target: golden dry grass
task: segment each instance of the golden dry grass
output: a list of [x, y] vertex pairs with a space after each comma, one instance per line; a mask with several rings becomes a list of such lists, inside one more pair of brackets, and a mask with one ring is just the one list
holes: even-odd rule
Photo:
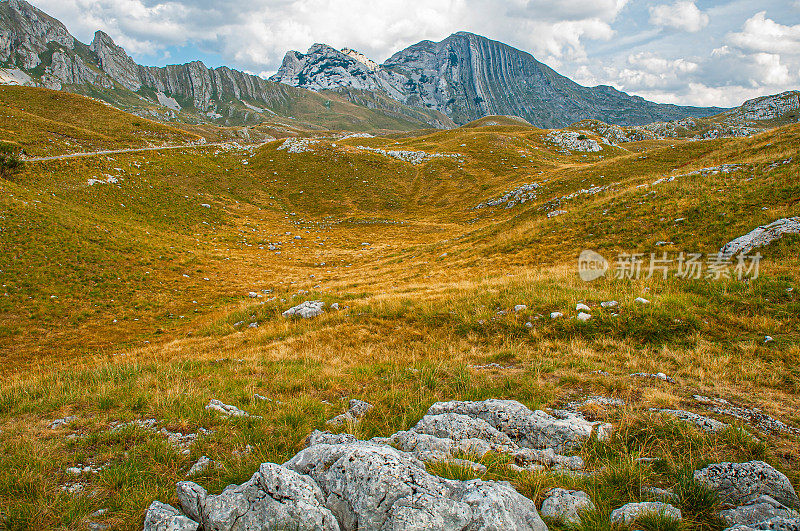
[[[795, 236], [766, 249], [759, 280], [604, 279], [585, 284], [576, 273], [579, 251], [592, 247], [610, 257], [619, 252], [716, 251], [720, 245], [762, 223], [798, 213], [797, 161], [770, 170], [770, 164], [796, 155], [800, 129], [790, 126], [752, 139], [705, 142], [640, 142], [587, 157], [558, 153], [542, 138], [547, 132], [519, 125], [476, 126], [457, 130], [370, 139], [322, 139], [313, 153], [289, 154], [274, 142], [255, 151], [212, 147], [34, 164], [0, 184], [1, 243], [0, 344], [4, 365], [0, 399], [0, 520], [8, 528], [81, 528], [95, 508], [110, 508], [104, 521], [118, 528], [137, 528], [151, 499], [171, 500], [173, 485], [200, 454], [214, 458], [224, 467], [197, 481], [213, 491], [247, 478], [261, 461], [286, 459], [300, 447], [305, 436], [344, 408], [348, 397], [364, 398], [377, 406], [367, 419], [349, 429], [366, 438], [412, 426], [434, 400], [512, 398], [532, 407], [555, 407], [590, 394], [621, 397], [628, 403], [621, 411], [587, 408], [586, 415], [614, 422], [618, 435], [608, 446], [588, 445], [581, 454], [604, 474], [585, 484], [565, 477], [513, 473], [499, 456], [489, 463], [490, 477], [509, 479], [524, 493], [538, 499], [547, 485], [583, 486], [601, 498], [597, 523], [618, 503], [639, 497], [638, 484], [680, 485], [684, 468], [716, 459], [766, 458], [799, 484], [800, 454], [795, 436], [757, 433], [767, 444], [755, 445], [733, 432], [711, 437], [648, 412], [651, 406], [703, 411], [691, 395], [721, 396], [739, 405], [755, 406], [793, 426], [800, 426], [800, 389], [797, 286], [800, 264]], [[148, 430], [109, 431], [109, 422], [153, 417], [169, 429], [192, 433], [200, 427], [216, 430], [184, 456]], [[535, 199], [513, 208], [472, 209], [478, 204], [531, 181], [543, 184]], [[283, 319], [280, 312], [307, 298], [339, 303], [343, 309], [309, 321]], [[66, 466], [90, 461], [110, 468], [84, 481], [88, 489], [78, 497], [64, 492]], [[358, 145], [461, 155], [414, 165], [358, 149]], [[212, 397], [262, 416], [262, 420], [226, 421], [202, 409]], [[665, 175], [676, 175], [725, 162], [745, 165], [733, 174], [683, 176], [657, 186], [641, 187]], [[718, 528], [707, 520], [711, 508], [696, 502], [684, 528]], [[677, 379], [676, 385], [633, 379], [630, 372], [663, 372]], [[663, 458], [664, 469], [650, 470], [631, 464], [640, 455]], [[594, 318], [586, 324], [574, 321], [578, 301], [591, 305]], [[80, 416], [75, 423], [54, 432], [46, 424], [71, 413]], [[88, 177], [119, 176], [120, 183], [86, 186]], [[554, 201], [593, 184], [608, 189]], [[617, 318], [598, 303], [618, 299]], [[546, 212], [558, 208], [568, 213], [548, 219]], [[442, 469], [444, 475], [463, 476], [464, 470]], [[549, 320], [550, 311], [564, 312], [565, 319]], [[650, 298], [650, 306], [635, 305], [638, 296]], [[255, 393], [281, 402], [260, 402]], [[474, 369], [491, 362], [503, 368]], [[268, 248], [280, 241], [280, 255]]]

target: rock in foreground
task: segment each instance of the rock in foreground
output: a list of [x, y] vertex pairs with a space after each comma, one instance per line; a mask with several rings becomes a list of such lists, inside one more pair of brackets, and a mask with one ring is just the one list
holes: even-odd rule
[[340, 445], [318, 444], [301, 451], [283, 466], [314, 478], [324, 494], [327, 505], [336, 516], [342, 529], [411, 530], [433, 529], [442, 530], [485, 529], [547, 530], [533, 502], [515, 491], [509, 484], [479, 480], [461, 481], [449, 480], [427, 473], [422, 463], [408, 454], [388, 446], [357, 441]]
[[197, 531], [199, 524], [179, 512], [178, 510], [171, 506], [155, 500], [148, 508], [146, 513], [143, 527], [144, 531]]
[[318, 486], [308, 477], [273, 463], [264, 463], [248, 482], [241, 485], [229, 485], [221, 494], [200, 499], [189, 499], [186, 512], [200, 506], [203, 530], [232, 530], [281, 529], [339, 531], [339, 525], [330, 510], [323, 505], [324, 497]]
[[507, 483], [480, 480], [460, 481], [447, 479], [429, 474], [422, 463], [409, 454], [385, 445], [343, 438], [340, 444], [316, 444], [307, 448], [283, 465], [265, 463], [245, 484], [228, 486], [220, 495], [208, 495], [202, 487], [190, 482], [178, 483], [178, 498], [184, 514], [161, 502], [154, 502], [146, 516], [145, 531], [196, 531], [200, 526], [207, 531], [244, 531], [269, 529], [318, 530], [332, 531], [345, 530], [487, 530], [512, 529], [522, 531], [546, 531], [547, 527], [540, 518], [533, 501], [520, 494]]
[[752, 526], [776, 518], [792, 519], [796, 518], [800, 519], [800, 514], [793, 510], [786, 507], [767, 495], [763, 495], [745, 505], [731, 509], [721, 511], [720, 516], [725, 523], [729, 526], [743, 525], [744, 526]]
[[752, 461], [745, 463], [719, 463], [711, 465], [694, 473], [694, 479], [717, 493], [721, 502], [734, 506], [741, 506], [750, 502], [761, 495], [768, 495], [776, 501], [786, 506], [793, 507], [800, 505], [800, 501], [789, 480], [786, 476], [765, 462], [759, 461]]
[[604, 440], [611, 436], [611, 424], [596, 422], [590, 422], [576, 416], [562, 419], [554, 417], [540, 410], [532, 411], [518, 401], [490, 399], [480, 402], [468, 402], [456, 401], [435, 403], [429, 409], [426, 416], [439, 415], [446, 413], [453, 413], [483, 420], [522, 447], [541, 449], [550, 447], [557, 453], [578, 447], [595, 433], [600, 440]]

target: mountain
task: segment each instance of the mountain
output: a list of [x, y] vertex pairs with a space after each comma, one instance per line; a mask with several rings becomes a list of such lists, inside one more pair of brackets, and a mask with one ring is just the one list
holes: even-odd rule
[[0, 81], [13, 84], [35, 85], [93, 96], [133, 113], [166, 121], [228, 125], [256, 124], [280, 116], [309, 121], [311, 125], [354, 130], [383, 129], [404, 130], [425, 127], [445, 128], [455, 126], [451, 120], [436, 110], [413, 108], [379, 94], [366, 96], [370, 105], [354, 105], [351, 100], [334, 94], [322, 95], [276, 83], [228, 67], [208, 68], [200, 61], [163, 67], [140, 66], [104, 32], [97, 31], [90, 45], [83, 44], [72, 36], [62, 23], [23, 0], [0, 1]]
[[378, 91], [407, 105], [441, 111], [460, 125], [487, 115], [518, 115], [538, 127], [562, 127], [583, 119], [596, 119], [619, 125], [640, 125], [652, 122], [713, 115], [725, 110], [718, 108], [703, 108], [658, 104], [625, 93], [608, 86], [584, 87], [559, 74], [527, 53], [502, 43], [472, 33], [458, 32], [440, 42], [422, 41], [395, 54], [381, 65], [375, 65], [350, 49], [343, 53], [323, 44], [316, 44], [305, 54], [293, 51], [287, 53], [278, 72], [270, 79], [284, 84], [316, 90], [340, 90], [347, 87]]

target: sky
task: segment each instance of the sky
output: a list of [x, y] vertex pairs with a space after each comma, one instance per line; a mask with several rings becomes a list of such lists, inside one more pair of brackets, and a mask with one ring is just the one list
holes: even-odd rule
[[200, 59], [210, 66], [225, 65], [267, 77], [277, 70], [287, 50], [305, 51], [316, 42], [358, 50], [379, 63], [405, 47], [425, 39], [438, 41], [457, 31], [470, 31], [527, 51], [562, 74], [584, 85], [604, 84], [657, 102], [705, 106], [735, 106], [750, 98], [800, 88], [800, 0], [588, 0], [326, 0], [32, 0], [34, 5], [62, 21], [76, 38], [88, 43], [97, 29], [105, 31], [139, 63], [158, 66]]

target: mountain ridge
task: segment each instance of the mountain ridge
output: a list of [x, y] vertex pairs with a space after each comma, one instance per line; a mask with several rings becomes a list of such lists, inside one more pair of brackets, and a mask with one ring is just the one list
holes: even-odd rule
[[547, 128], [565, 127], [584, 120], [598, 120], [611, 125], [633, 126], [673, 122], [714, 114], [727, 122], [797, 121], [798, 98], [791, 92], [752, 99], [733, 109], [686, 107], [654, 103], [607, 86], [585, 87], [556, 72], [529, 53], [473, 33], [458, 32], [439, 42], [424, 40], [392, 55], [380, 65], [352, 48], [337, 50], [321, 42], [311, 46], [307, 53], [288, 51], [278, 72], [269, 80], [224, 66], [209, 69], [202, 61], [162, 66], [140, 65], [104, 31], [98, 30], [87, 46], [72, 36], [64, 24], [23, 0], [0, 1], [0, 83], [41, 86], [90, 96], [137, 115], [162, 121], [197, 125], [250, 126], [269, 122], [279, 128], [337, 128], [354, 131], [407, 130], [426, 128], [452, 128], [489, 115], [517, 116], [536, 126]]
[[714, 107], [704, 108], [653, 103], [637, 96], [632, 96], [606, 85], [585, 87], [558, 73], [528, 53], [505, 44], [476, 34], [462, 31], [453, 34], [440, 42], [425, 40], [397, 52], [375, 69], [370, 69], [354, 57], [323, 44], [314, 44], [305, 55], [296, 51], [287, 52], [280, 69], [270, 80], [313, 90], [337, 90], [347, 86], [382, 91], [388, 96], [408, 105], [439, 110], [460, 125], [488, 115], [517, 115], [540, 127], [562, 127], [583, 119], [598, 119], [617, 125], [641, 125], [653, 122], [714, 115], [727, 109]]
[[[57, 90], [66, 90], [96, 97], [130, 112], [165, 121], [184, 121], [190, 123], [215, 123], [221, 125], [253, 125], [277, 114], [293, 118], [300, 106], [310, 103], [328, 108], [323, 112], [332, 113], [331, 106], [337, 105], [345, 116], [350, 110], [335, 100], [310, 94], [305, 90], [274, 83], [257, 76], [226, 67], [210, 68], [200, 61], [161, 67], [139, 65], [103, 31], [97, 31], [88, 46], [73, 37], [62, 23], [24, 0], [8, 0], [0, 3], [0, 66], [8, 72], [7, 77], [19, 84], [38, 85]], [[367, 111], [375, 123], [386, 123], [396, 129], [428, 127], [447, 128], [455, 125], [445, 116], [435, 111], [409, 108], [393, 100], [375, 97]], [[344, 116], [340, 121], [343, 127], [368, 128], [348, 123], [357, 119]]]

